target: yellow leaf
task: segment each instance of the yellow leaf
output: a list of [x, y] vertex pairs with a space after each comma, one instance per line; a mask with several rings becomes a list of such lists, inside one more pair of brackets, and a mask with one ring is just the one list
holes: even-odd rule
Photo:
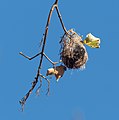
[[82, 42], [85, 44], [91, 47], [92, 48], [100, 48], [100, 44], [99, 46], [100, 42], [100, 38], [98, 38], [94, 36], [90, 33], [86, 36], [86, 39]]

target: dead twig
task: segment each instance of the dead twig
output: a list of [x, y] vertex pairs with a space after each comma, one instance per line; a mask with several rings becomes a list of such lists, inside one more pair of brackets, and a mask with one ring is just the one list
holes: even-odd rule
[[36, 95], [39, 96], [41, 87], [42, 87], [42, 77], [40, 77], [40, 85], [37, 89], [36, 91]]
[[19, 54], [28, 59], [29, 60], [31, 60], [35, 58], [41, 54], [41, 52], [32, 57], [27, 56], [21, 52]]
[[[20, 53], [18, 53], [29, 60], [31, 60], [35, 58], [41, 54], [41, 52], [37, 54], [32, 57], [30, 57], [26, 55], [21, 52]], [[61, 62], [61, 60], [58, 62], [53, 62], [44, 52], [43, 54], [44, 56], [53, 66]]]
[[44, 76], [42, 74], [38, 74], [48, 82], [48, 86], [46, 95], [49, 95], [50, 91], [50, 80], [49, 80]]
[[60, 22], [65, 33], [65, 34], [69, 34], [68, 33], [65, 26], [64, 25], [63, 20], [62, 22], [62, 17], [58, 8], [58, 4], [55, 8], [56, 8], [56, 11], [60, 20]]

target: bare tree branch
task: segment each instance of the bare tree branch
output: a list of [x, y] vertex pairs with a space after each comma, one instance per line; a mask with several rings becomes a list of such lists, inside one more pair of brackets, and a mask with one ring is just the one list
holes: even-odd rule
[[20, 53], [21, 55], [30, 60], [34, 58], [40, 54], [41, 54], [40, 61], [37, 72], [36, 76], [33, 82], [32, 81], [32, 85], [31, 88], [25, 96], [19, 101], [22, 106], [22, 110], [23, 110], [25, 103], [29, 96], [32, 92], [36, 85], [38, 81], [39, 76], [40, 76], [46, 80], [47, 80], [48, 84], [48, 90], [47, 95], [49, 92], [49, 85], [50, 83], [48, 79], [42, 75], [40, 74], [40, 70], [42, 65], [44, 49], [45, 48], [46, 40], [48, 32], [48, 28], [50, 23], [51, 15], [52, 17], [52, 12], [53, 12], [55, 7], [57, 6], [58, 2], [58, 0], [56, 0], [54, 4], [52, 6], [49, 13], [46, 25], [45, 30], [44, 39], [43, 40], [43, 44], [42, 48], [41, 53], [39, 53], [33, 57], [32, 58], [28, 58], [30, 57], [23, 55], [25, 54]]
[[43, 55], [51, 64], [52, 62], [53, 66], [57, 64], [58, 63], [60, 62], [54, 62], [51, 60], [50, 59], [44, 52], [46, 41], [46, 40], [48, 33], [49, 26], [52, 14], [55, 8], [56, 8], [57, 13], [61, 23], [63, 29], [66, 34], [68, 34], [66, 29], [63, 23], [60, 12], [58, 8], [58, 0], [56, 0], [52, 6], [49, 13], [45, 29], [45, 31], [42, 42], [43, 42], [41, 52], [32, 57], [29, 57], [25, 55], [21, 52], [20, 53], [22, 56], [30, 60], [31, 60], [40, 55], [40, 61], [36, 75], [36, 76], [33, 82], [32, 81], [32, 85], [30, 89], [24, 97], [19, 101], [22, 106], [22, 111], [24, 108], [24, 106], [28, 98], [32, 92], [36, 85], [38, 81], [38, 80], [40, 76], [40, 85], [37, 90], [36, 93], [38, 93], [42, 85], [42, 81], [41, 77], [42, 78], [46, 80], [48, 84], [47, 95], [49, 95], [50, 87], [50, 81], [44, 76], [40, 73], [41, 67], [42, 67]]

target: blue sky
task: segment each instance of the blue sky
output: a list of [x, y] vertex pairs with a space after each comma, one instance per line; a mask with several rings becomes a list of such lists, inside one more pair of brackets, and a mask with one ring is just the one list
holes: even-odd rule
[[[29, 98], [25, 106], [24, 112], [20, 112], [20, 106], [18, 101], [22, 98], [29, 89], [31, 87], [31, 83], [36, 75], [37, 67], [39, 63], [39, 57], [32, 61], [28, 61], [18, 54], [21, 51], [30, 56], [32, 56], [40, 51], [39, 44], [45, 29], [45, 26], [49, 10], [54, 1], [55, 0], [34, 0], [36, 1], [28, 0], [22, 0], [18, 1], [14, 0], [0, 0], [0, 72], [0, 96], [1, 94], [0, 103], [0, 119], [3, 120], [34, 120], [32, 119], [40, 120], [86, 120], [119, 120], [119, 75], [118, 77], [119, 71], [118, 69], [119, 65], [119, 54], [118, 56], [119, 46], [118, 48], [119, 42], [118, 38], [119, 32], [119, 5], [119, 0], [97, 0], [99, 1], [91, 0], [75, 0], [71, 1], [67, 0], [63, 1], [59, 0], [59, 8], [61, 12], [63, 20], [67, 29], [74, 28], [77, 33], [84, 36], [90, 32], [96, 36], [101, 38], [101, 49], [92, 49], [86, 46], [89, 55], [89, 59], [86, 65], [86, 69], [82, 71], [78, 70], [68, 70], [61, 79], [57, 83], [54, 77], [49, 81], [51, 81], [50, 96], [45, 95], [47, 87], [47, 83], [44, 79], [43, 84], [41, 95], [37, 97], [34, 90], [32, 94]], [[55, 61], [59, 60], [59, 51], [60, 47], [58, 42], [63, 34], [63, 32], [55, 10], [52, 17], [48, 35], [47, 40], [45, 51], [51, 59]], [[43, 73], [45, 73], [47, 68], [52, 66], [44, 59], [43, 66]]]

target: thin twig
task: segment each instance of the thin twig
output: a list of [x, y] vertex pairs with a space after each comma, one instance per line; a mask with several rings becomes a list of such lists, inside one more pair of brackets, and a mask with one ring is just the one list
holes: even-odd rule
[[48, 83], [48, 87], [46, 95], [49, 95], [50, 91], [50, 80], [49, 80], [44, 76], [41, 74], [38, 75], [45, 79]]
[[31, 60], [35, 58], [41, 54], [41, 52], [32, 57], [27, 56], [21, 52], [19, 54], [28, 59], [29, 60]]
[[62, 17], [58, 8], [58, 6], [55, 7], [59, 18], [63, 29], [66, 35], [67, 33], [68, 35], [68, 33], [65, 26], [64, 25], [62, 18]]
[[40, 85], [37, 89], [36, 91], [36, 95], [39, 96], [40, 90], [42, 86], [42, 77], [40, 77]]
[[54, 62], [44, 53], [43, 54], [48, 61], [51, 62], [54, 66], [55, 62]]
[[60, 60], [59, 62], [54, 62], [44, 53], [43, 52], [44, 57], [50, 62], [51, 62], [51, 63], [53, 66], [63, 61]]
[[[32, 57], [30, 57], [26, 55], [21, 52], [19, 54], [28, 59], [29, 60], [31, 60], [35, 58], [41, 54], [41, 52], [37, 54]], [[53, 62], [44, 52], [43, 54], [45, 57], [53, 66], [61, 62], [62, 61], [57, 62]]]

